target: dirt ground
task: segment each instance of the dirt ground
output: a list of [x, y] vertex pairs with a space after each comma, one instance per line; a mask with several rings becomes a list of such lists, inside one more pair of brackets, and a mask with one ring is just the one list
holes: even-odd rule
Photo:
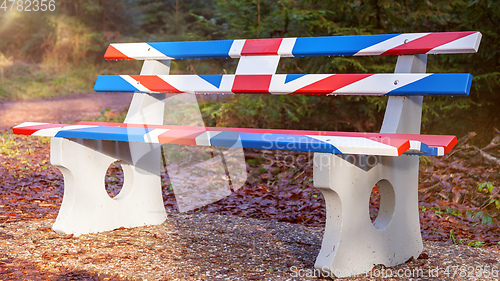
[[7, 129], [24, 122], [54, 122], [61, 123], [78, 121], [85, 118], [95, 118], [99, 116], [102, 110], [108, 109], [112, 111], [121, 111], [128, 107], [132, 98], [132, 93], [92, 93], [88, 94], [76, 95], [69, 97], [46, 100], [12, 101], [6, 102], [0, 102], [0, 130]]

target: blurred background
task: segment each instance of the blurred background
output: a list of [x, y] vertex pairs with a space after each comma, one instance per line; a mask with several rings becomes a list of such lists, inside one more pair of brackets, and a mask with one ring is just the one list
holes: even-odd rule
[[[110, 42], [141, 42], [313, 36], [347, 35], [416, 32], [461, 31], [479, 30], [483, 35], [478, 54], [466, 54], [429, 56], [427, 72], [467, 72], [474, 76], [470, 98], [425, 97], [422, 133], [454, 134], [460, 137], [471, 131], [477, 132], [475, 142], [486, 145], [494, 135], [494, 127], [499, 127], [500, 85], [499, 24], [500, 2], [493, 0], [460, 1], [454, 0], [437, 1], [425, 0], [388, 1], [379, 0], [357, 1], [267, 0], [119, 0], [112, 1], [93, 0], [55, 0], [55, 11], [36, 12], [18, 11], [0, 8], [0, 102], [10, 100], [45, 99], [92, 92], [93, 84], [98, 74], [131, 74], [140, 72], [140, 62], [106, 62], [102, 56]], [[320, 98], [313, 96], [285, 96], [269, 98], [265, 96], [244, 95], [220, 100], [201, 98], [200, 106], [207, 125], [323, 130], [379, 131], [387, 99], [368, 97], [342, 97]], [[396, 56], [375, 57], [329, 57], [282, 59], [278, 73], [349, 73], [394, 72]], [[173, 73], [234, 73], [237, 60], [191, 60], [175, 61], [172, 67]]]

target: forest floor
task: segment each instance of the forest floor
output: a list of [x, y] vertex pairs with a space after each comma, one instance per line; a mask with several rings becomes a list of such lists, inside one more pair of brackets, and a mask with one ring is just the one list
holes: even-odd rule
[[[42, 244], [58, 242], [62, 245], [67, 240], [80, 244], [81, 239], [56, 235], [49, 228], [59, 209], [63, 193], [63, 180], [61, 172], [49, 164], [49, 139], [11, 135], [10, 126], [27, 121], [52, 122], [68, 122], [120, 112], [129, 104], [131, 96], [125, 97], [121, 94], [100, 97], [85, 95], [47, 101], [12, 102], [0, 104], [0, 227], [0, 270], [0, 280], [39, 276], [43, 280], [89, 279], [94, 280], [149, 278], [145, 275], [124, 274], [106, 267], [105, 258], [88, 257], [79, 266], [65, 262], [73, 258], [82, 261], [82, 252], [57, 254], [57, 244]], [[180, 234], [177, 240], [192, 239], [196, 229], [208, 231], [198, 216], [226, 224], [233, 220], [249, 229], [258, 224], [262, 226], [238, 237], [227, 230], [232, 240], [254, 235], [256, 243], [242, 242], [249, 250], [249, 256], [264, 254], [254, 249], [261, 242], [272, 254], [283, 255], [282, 250], [269, 246], [269, 234], [281, 244], [305, 236], [311, 237], [312, 241], [297, 241], [295, 246], [285, 251], [287, 255], [306, 256], [300, 261], [283, 258], [283, 265], [274, 258], [259, 261], [269, 268], [248, 275], [244, 275], [245, 267], [235, 270], [230, 268], [209, 276], [202, 272], [214, 266], [213, 261], [198, 265], [200, 271], [187, 276], [168, 273], [169, 278], [180, 280], [220, 280], [228, 279], [239, 280], [301, 280], [288, 277], [295, 273], [288, 270], [295, 264], [303, 268], [312, 268], [315, 256], [321, 244], [320, 239], [325, 220], [324, 201], [320, 192], [313, 187], [311, 155], [306, 153], [245, 150], [248, 178], [245, 185], [224, 199], [185, 214], [178, 214], [175, 196], [170, 188], [168, 176], [164, 172], [163, 191], [165, 205], [172, 221], [167, 220], [166, 225], [173, 224], [190, 234]], [[500, 269], [500, 180], [499, 165], [485, 157], [484, 153], [496, 159], [499, 151], [494, 140], [490, 146], [480, 150], [467, 143], [473, 135], [468, 136], [449, 157], [421, 157], [419, 192], [420, 221], [424, 243], [424, 253], [419, 259], [405, 264], [406, 268], [440, 266], [444, 268], [457, 265], [457, 269], [464, 264], [473, 269], [473, 276], [448, 275], [450, 280], [459, 277], [477, 277], [479, 267], [483, 274], [486, 267]], [[107, 180], [108, 192], [115, 193], [120, 191], [122, 171], [111, 167]], [[370, 202], [370, 214], [372, 219], [376, 216], [379, 196], [375, 186]], [[10, 247], [16, 243], [21, 247], [33, 246], [33, 252], [17, 253]], [[153, 233], [157, 236], [172, 232], [153, 228], [139, 230]], [[108, 233], [108, 239], [117, 236], [131, 238], [131, 234], [119, 234], [115, 231]], [[36, 256], [37, 244], [51, 249]], [[209, 235], [216, 235], [227, 231], [212, 229]], [[99, 235], [90, 235], [87, 239], [99, 239]], [[104, 263], [103, 271], [98, 270], [98, 263]], [[216, 248], [215, 243], [206, 246]], [[301, 248], [309, 249], [306, 254]], [[242, 259], [241, 255], [232, 259]], [[87, 267], [88, 263], [97, 267]]]

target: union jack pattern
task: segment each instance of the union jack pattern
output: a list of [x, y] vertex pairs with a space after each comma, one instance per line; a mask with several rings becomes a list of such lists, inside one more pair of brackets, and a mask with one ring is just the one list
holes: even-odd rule
[[14, 134], [55, 137], [90, 139], [117, 141], [173, 144], [223, 147], [234, 147], [279, 150], [288, 150], [318, 152], [352, 154], [391, 156], [398, 156], [404, 153], [409, 154], [421, 154], [439, 156], [450, 151], [457, 141], [455, 136], [439, 135], [418, 135], [336, 132], [288, 130], [231, 128], [215, 127], [198, 127], [167, 125], [151, 125], [116, 123], [100, 122], [81, 122], [75, 125], [26, 122], [13, 128]]
[[283, 57], [318, 56], [352, 56], [385, 55], [428, 54], [461, 53], [472, 53], [477, 52], [482, 33], [475, 31], [462, 32], [409, 33], [376, 35], [341, 36], [321, 37], [285, 38], [253, 39], [184, 42], [132, 43], [120, 43], [110, 44], [105, 54], [105, 58], [109, 60], [137, 60], [154, 59], [158, 60], [204, 58], [237, 58], [245, 56], [277, 55]]
[[471, 74], [399, 74], [269, 74], [229, 75], [104, 75], [97, 78], [94, 90], [100, 92], [132, 92], [155, 93], [161, 92], [180, 93], [217, 93], [236, 94], [240, 93], [273, 94], [346, 95], [374, 95], [383, 96], [414, 95], [435, 96], [440, 95], [467, 96], [470, 90], [472, 78]]

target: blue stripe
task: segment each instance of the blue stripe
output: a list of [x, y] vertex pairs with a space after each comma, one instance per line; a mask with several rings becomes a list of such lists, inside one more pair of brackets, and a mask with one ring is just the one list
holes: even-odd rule
[[287, 74], [285, 80], [285, 84], [289, 82], [293, 81], [305, 75], [306, 74]]
[[240, 140], [240, 134], [237, 132], [221, 132], [215, 136], [210, 138], [210, 142], [211, 146], [222, 147], [242, 147]]
[[307, 136], [299, 135], [264, 134], [256, 133], [223, 132], [211, 138], [211, 145], [221, 147], [233, 147], [254, 148], [259, 149], [282, 150], [305, 151], [315, 152], [336, 153], [341, 153], [337, 148], [330, 144]]
[[348, 36], [326, 37], [313, 37], [297, 38], [292, 51], [293, 56], [351, 56], [363, 49], [364, 49], [399, 35], [401, 34], [386, 34], [382, 35], [368, 35]]
[[392, 96], [404, 95], [407, 96], [415, 95], [430, 96], [467, 96], [469, 95], [472, 79], [472, 75], [465, 73], [454, 73], [452, 74], [432, 74], [424, 78], [389, 92], [385, 95]]
[[87, 139], [104, 140], [118, 141], [139, 142], [144, 142], [144, 135], [154, 129], [138, 128], [114, 127], [104, 127], [98, 126], [100, 127], [80, 128], [81, 129], [63, 130], [59, 131], [54, 137], [77, 138]]
[[175, 42], [169, 42], [147, 43], [151, 46], [165, 55], [177, 59], [186, 59], [209, 58], [230, 58], [229, 51], [232, 45], [233, 40], [220, 40], [216, 41], [197, 41]]
[[223, 75], [198, 75], [199, 77], [203, 79], [209, 83], [213, 85], [217, 88], [220, 88], [221, 80], [222, 82]]
[[108, 91], [117, 92], [134, 92], [139, 90], [132, 85], [121, 77], [117, 75], [101, 75], [97, 77], [95, 85], [94, 90], [98, 92], [110, 92]]

